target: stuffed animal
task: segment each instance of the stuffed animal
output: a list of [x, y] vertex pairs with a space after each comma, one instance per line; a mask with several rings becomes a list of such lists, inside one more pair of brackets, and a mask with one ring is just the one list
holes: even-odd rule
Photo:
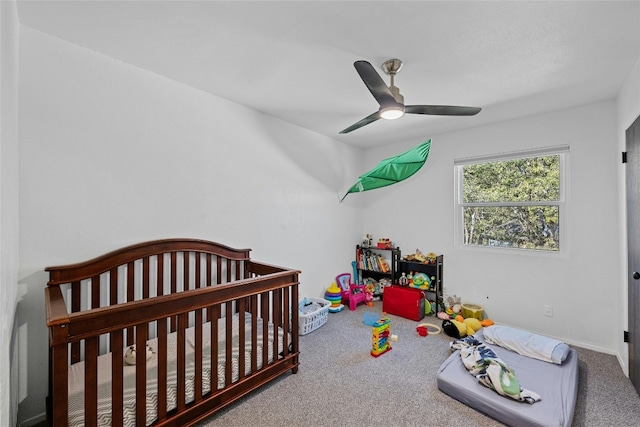
[[478, 319], [474, 318], [467, 318], [463, 320], [463, 322], [466, 326], [466, 331], [467, 335], [472, 335], [483, 327], [481, 323]]
[[[124, 356], [125, 363], [132, 365], [136, 365], [136, 345], [130, 345], [126, 350]], [[148, 345], [146, 345], [146, 359], [149, 360], [153, 356], [154, 352], [152, 348]]]
[[433, 253], [434, 252], [430, 252], [426, 254], [427, 263], [430, 264], [435, 264], [437, 259], [437, 254]]
[[456, 314], [456, 315], [460, 313], [462, 309], [461, 302], [461, 298], [455, 295], [447, 297], [447, 301], [449, 305], [449, 308], [445, 311], [449, 312], [450, 309], [451, 313], [448, 314]]
[[467, 335], [472, 335], [482, 328], [493, 325], [495, 323], [490, 319], [485, 319], [481, 321], [472, 317], [466, 318], [465, 319], [461, 313], [462, 309], [461, 304], [461, 298], [455, 295], [446, 298], [449, 305], [444, 312], [438, 312], [437, 317], [443, 320], [443, 330], [449, 335], [455, 338], [461, 338]]
[[448, 320], [443, 320], [442, 329], [446, 334], [452, 337], [457, 339], [462, 338], [467, 335], [467, 325], [463, 322], [459, 322], [453, 318]]
[[449, 320], [450, 318], [450, 316], [445, 312], [440, 311], [437, 313], [437, 317], [442, 320]]
[[479, 320], [474, 318], [468, 318], [461, 321], [454, 319], [447, 319], [443, 320], [442, 328], [446, 334], [452, 337], [457, 339], [462, 338], [468, 335], [472, 335], [482, 328], [483, 326]]

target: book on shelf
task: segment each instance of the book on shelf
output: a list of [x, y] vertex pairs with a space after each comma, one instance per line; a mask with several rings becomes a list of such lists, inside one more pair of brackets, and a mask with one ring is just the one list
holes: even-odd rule
[[357, 256], [357, 264], [360, 269], [372, 271], [377, 272], [388, 273], [391, 271], [388, 263], [386, 259], [381, 255], [368, 250], [359, 250]]

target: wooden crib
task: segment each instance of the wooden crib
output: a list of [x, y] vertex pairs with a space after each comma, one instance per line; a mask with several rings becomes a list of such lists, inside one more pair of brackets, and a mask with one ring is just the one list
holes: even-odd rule
[[47, 324], [49, 331], [49, 386], [47, 404], [48, 425], [181, 426], [194, 424], [290, 370], [295, 374], [299, 364], [298, 317], [298, 271], [251, 261], [249, 249], [235, 249], [209, 241], [190, 239], [166, 239], [132, 245], [79, 264], [45, 268], [50, 277], [45, 292]]

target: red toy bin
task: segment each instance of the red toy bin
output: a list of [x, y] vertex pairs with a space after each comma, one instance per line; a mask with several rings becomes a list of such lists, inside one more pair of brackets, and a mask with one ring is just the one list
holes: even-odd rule
[[383, 296], [383, 311], [387, 313], [413, 320], [418, 321], [424, 318], [425, 314], [425, 297], [423, 291], [416, 289], [393, 285], [393, 286], [385, 288]]

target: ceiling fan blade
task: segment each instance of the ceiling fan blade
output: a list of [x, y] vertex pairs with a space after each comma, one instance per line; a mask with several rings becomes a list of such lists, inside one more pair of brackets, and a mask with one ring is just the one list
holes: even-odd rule
[[343, 130], [338, 133], [343, 134], [344, 134], [360, 128], [373, 122], [381, 118], [380, 113], [379, 111], [376, 112], [362, 119], [354, 124]]
[[463, 116], [470, 116], [478, 114], [482, 109], [478, 107], [452, 106], [433, 105], [410, 105], [405, 107], [405, 113], [413, 114], [436, 115]]
[[382, 106], [397, 103], [391, 91], [384, 81], [369, 62], [362, 60], [354, 62], [354, 66], [361, 78], [376, 100]]

